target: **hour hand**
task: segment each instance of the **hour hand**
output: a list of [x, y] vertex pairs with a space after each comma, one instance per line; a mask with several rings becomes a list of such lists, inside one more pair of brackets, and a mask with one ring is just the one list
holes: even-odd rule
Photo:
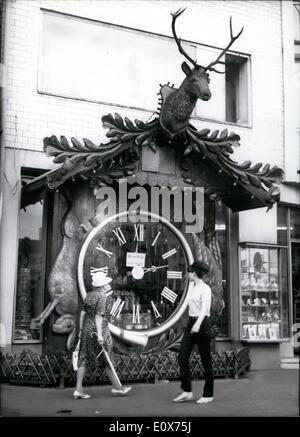
[[144, 268], [144, 273], [151, 272], [156, 272], [156, 270], [169, 267], [169, 265], [157, 266], [152, 265], [150, 268]]

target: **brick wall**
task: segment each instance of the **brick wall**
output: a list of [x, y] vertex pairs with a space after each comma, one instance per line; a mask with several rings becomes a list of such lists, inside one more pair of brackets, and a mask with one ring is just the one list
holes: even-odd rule
[[[5, 48], [5, 61], [7, 68], [7, 87], [5, 91], [5, 103], [4, 136], [6, 147], [38, 152], [42, 153], [42, 138], [51, 134], [90, 138], [94, 143], [104, 139], [104, 132], [101, 126], [101, 116], [106, 113], [116, 111], [133, 119], [138, 118], [146, 120], [152, 113], [144, 111], [136, 111], [125, 108], [117, 108], [99, 104], [37, 94], [37, 78], [39, 46], [41, 27], [41, 17], [40, 8], [44, 8], [164, 35], [171, 36], [170, 13], [182, 6], [181, 2], [159, 1], [112, 1], [7, 0], [7, 25], [8, 29]], [[233, 50], [250, 54], [252, 59], [251, 64], [252, 126], [248, 128], [231, 125], [225, 127], [240, 134], [242, 138], [242, 147], [235, 152], [238, 160], [251, 159], [256, 162], [268, 162], [284, 166], [283, 141], [283, 116], [281, 38], [281, 9], [279, 1], [190, 1], [187, 10], [178, 23], [178, 32], [184, 39], [219, 47], [224, 46], [229, 37], [228, 17], [233, 16], [234, 33], [244, 24], [245, 29], [240, 39], [234, 43]], [[195, 120], [194, 124], [199, 127], [224, 128], [223, 124], [212, 121]], [[178, 70], [183, 58], [178, 53]], [[126, 87], [125, 83], [120, 83], [121, 87]], [[49, 167], [53, 166], [49, 158]], [[213, 83], [214, 74], [210, 76]]]
[[[1, 291], [0, 320], [6, 328], [6, 343], [9, 349], [11, 343], [17, 270], [18, 226], [18, 217], [20, 193], [20, 167], [53, 168], [52, 159], [46, 157], [43, 152], [42, 141], [44, 137], [52, 134], [81, 138], [86, 137], [97, 143], [106, 139], [101, 124], [101, 116], [110, 112], [117, 112], [132, 119], [139, 118], [146, 121], [152, 112], [71, 99], [37, 93], [38, 63], [41, 28], [41, 8], [115, 24], [172, 38], [170, 13], [184, 6], [189, 6], [178, 23], [178, 34], [188, 41], [203, 43], [219, 48], [224, 47], [229, 38], [228, 17], [233, 16], [234, 33], [244, 24], [245, 29], [240, 39], [234, 43], [233, 50], [251, 55], [251, 127], [244, 127], [221, 123], [211, 120], [193, 120], [193, 124], [199, 128], [208, 127], [213, 130], [227, 128], [240, 134], [242, 147], [236, 151], [235, 159], [239, 161], [250, 159], [255, 162], [265, 162], [284, 166], [283, 92], [282, 69], [281, 6], [280, 1], [190, 1], [186, 4], [180, 1], [156, 1], [36, 0], [6, 0], [6, 12], [5, 62], [7, 75], [3, 96], [4, 100], [4, 144], [6, 148], [5, 178], [3, 186], [3, 225], [1, 229], [1, 266], [0, 287]], [[144, 85], [149, 88], [151, 80], [150, 72]], [[178, 71], [183, 59], [178, 53]], [[169, 82], [179, 85], [173, 77], [168, 77]], [[163, 69], [164, 65], [153, 65], [153, 69]], [[121, 80], [116, 86], [127, 87]], [[211, 73], [211, 87], [215, 76]], [[214, 99], [221, 98], [214, 94]], [[238, 319], [233, 322], [238, 326]]]

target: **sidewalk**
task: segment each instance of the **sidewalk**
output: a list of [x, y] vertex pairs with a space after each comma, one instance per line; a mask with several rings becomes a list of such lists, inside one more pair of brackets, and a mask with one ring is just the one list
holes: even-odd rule
[[[5, 384], [1, 385], [1, 417], [17, 416], [28, 417], [32, 416], [47, 417], [160, 417], [244, 417], [248, 416], [257, 417], [299, 417], [299, 372], [295, 370], [268, 370], [264, 371], [250, 371], [239, 379], [215, 379], [215, 400], [212, 404], [202, 405], [191, 402], [176, 404], [170, 401], [180, 392], [179, 381], [150, 384], [133, 384], [132, 390], [127, 397], [113, 397], [110, 392], [110, 385], [92, 386], [86, 387], [86, 392], [93, 396], [90, 400], [73, 400], [72, 395], [74, 388], [42, 388]], [[193, 389], [196, 399], [202, 394], [203, 380], [193, 382]]]

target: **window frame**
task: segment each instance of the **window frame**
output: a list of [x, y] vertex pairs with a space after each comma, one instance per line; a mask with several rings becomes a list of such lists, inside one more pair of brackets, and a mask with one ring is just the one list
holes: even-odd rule
[[[230, 255], [229, 257], [230, 249], [230, 243], [229, 239], [230, 235], [230, 212], [228, 207], [224, 204], [222, 204], [225, 209], [225, 222], [226, 244], [225, 248], [226, 252], [226, 262], [225, 266], [226, 270], [226, 281], [227, 299], [226, 303], [224, 299], [225, 305], [222, 315], [225, 309], [227, 312], [227, 331], [226, 335], [222, 336], [217, 336], [215, 340], [219, 342], [226, 341], [230, 341], [232, 336], [231, 333], [232, 307], [231, 309], [231, 276], [230, 274], [231, 270]], [[222, 271], [222, 288], [224, 283], [223, 274], [223, 268]], [[216, 235], [217, 239], [217, 231], [215, 229]], [[224, 293], [223, 296], [224, 298]]]
[[[227, 119], [228, 105], [228, 98], [227, 94], [228, 90], [227, 85], [227, 80], [229, 69], [226, 68], [225, 81], [225, 122], [240, 125], [249, 125], [249, 62], [249, 58], [244, 56], [227, 53], [225, 56], [225, 60], [226, 64], [234, 64], [237, 69], [238, 82], [236, 86], [237, 91], [235, 107], [236, 116], [235, 117], [235, 121]], [[246, 101], [246, 110], [243, 110], [245, 99]]]

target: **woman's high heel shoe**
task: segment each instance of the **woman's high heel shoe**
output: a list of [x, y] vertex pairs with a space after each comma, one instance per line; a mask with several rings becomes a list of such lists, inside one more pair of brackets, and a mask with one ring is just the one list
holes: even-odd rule
[[111, 392], [112, 392], [113, 395], [117, 395], [122, 396], [126, 395], [132, 388], [133, 387], [122, 387], [119, 389], [112, 388]]
[[73, 394], [73, 396], [75, 400], [80, 399], [87, 399], [91, 398], [91, 396], [87, 394], [82, 394], [76, 390], [75, 390]]

